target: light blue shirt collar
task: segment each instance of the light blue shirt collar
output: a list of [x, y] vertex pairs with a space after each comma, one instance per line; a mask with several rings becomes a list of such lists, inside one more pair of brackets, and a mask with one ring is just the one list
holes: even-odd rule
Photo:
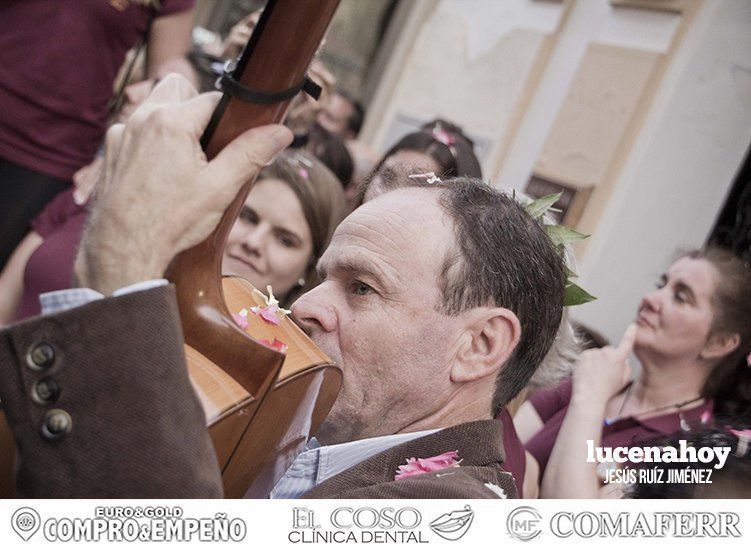
[[276, 485], [269, 496], [273, 499], [289, 499], [298, 498], [317, 485], [337, 474], [381, 452], [408, 441], [437, 432], [438, 429], [377, 437], [328, 446], [321, 446], [314, 437], [309, 441], [304, 452], [299, 455], [282, 478]]

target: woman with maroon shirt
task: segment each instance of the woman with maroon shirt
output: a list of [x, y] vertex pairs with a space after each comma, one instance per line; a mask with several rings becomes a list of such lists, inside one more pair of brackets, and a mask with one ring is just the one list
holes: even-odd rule
[[[587, 440], [594, 440], [594, 446], [628, 446], [676, 432], [700, 427], [711, 418], [749, 417], [751, 413], [751, 369], [748, 362], [751, 349], [751, 269], [748, 264], [720, 249], [690, 252], [674, 262], [653, 291], [643, 298], [634, 324], [629, 327], [618, 346], [585, 351], [576, 365], [572, 380], [561, 385], [555, 391], [536, 395], [531, 401], [545, 422], [543, 428], [525, 444], [540, 465], [542, 477], [542, 496], [548, 498], [596, 498], [611, 490], [600, 487], [596, 464], [587, 462]], [[632, 349], [641, 364], [641, 373], [631, 382], [627, 355]]]
[[0, 3], [0, 112], [0, 269], [28, 231], [30, 219], [37, 215], [51, 199], [70, 186], [69, 182], [74, 173], [92, 161], [106, 131], [108, 118], [108, 104], [113, 94], [113, 86], [128, 51], [147, 35], [146, 68], [148, 78], [159, 78], [176, 71], [192, 78], [192, 69], [184, 55], [188, 51], [193, 23], [192, 8], [195, 0], [78, 0], [74, 2], [62, 2], [58, 0], [13, 0]]

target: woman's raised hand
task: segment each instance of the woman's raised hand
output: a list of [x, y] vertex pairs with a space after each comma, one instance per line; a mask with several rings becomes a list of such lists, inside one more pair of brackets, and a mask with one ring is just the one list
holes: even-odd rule
[[575, 366], [573, 377], [573, 395], [579, 399], [589, 402], [605, 404], [614, 396], [625, 387], [631, 377], [631, 368], [628, 362], [628, 355], [633, 347], [636, 334], [636, 324], [631, 324], [626, 330], [620, 342], [617, 347], [607, 346], [602, 348], [586, 350], [580, 356]]

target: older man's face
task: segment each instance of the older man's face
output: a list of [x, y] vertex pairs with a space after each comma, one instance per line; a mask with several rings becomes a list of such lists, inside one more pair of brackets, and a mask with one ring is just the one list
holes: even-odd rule
[[390, 192], [360, 207], [340, 225], [319, 264], [323, 283], [300, 299], [293, 307], [293, 314], [316, 343], [335, 361], [341, 364], [344, 376], [343, 387], [331, 413], [317, 436], [326, 444], [434, 427], [431, 417], [453, 393], [449, 372], [461, 335], [460, 319], [437, 311], [442, 300], [438, 280], [445, 257], [454, 247], [453, 225], [438, 203], [439, 192], [411, 188]]

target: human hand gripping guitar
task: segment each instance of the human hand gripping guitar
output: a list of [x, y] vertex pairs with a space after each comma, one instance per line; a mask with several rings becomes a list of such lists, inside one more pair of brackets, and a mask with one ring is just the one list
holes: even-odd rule
[[617, 347], [608, 346], [584, 351], [577, 362], [573, 373], [571, 401], [550, 457], [542, 484], [542, 498], [598, 498], [602, 494], [596, 471], [598, 465], [587, 462], [587, 440], [594, 440], [595, 448], [601, 444], [603, 422], [608, 402], [629, 383], [631, 372], [628, 356], [633, 347], [636, 335], [636, 325], [630, 324]]
[[[292, 140], [286, 128], [265, 126], [282, 122], [292, 97], [299, 91], [317, 92], [304, 75], [339, 2], [333, 0], [300, 3], [289, 0], [270, 0], [241, 57], [222, 77], [223, 95], [198, 96], [186, 82], [167, 78], [126, 126], [115, 126], [108, 135], [104, 171], [74, 270], [77, 284], [116, 297], [106, 297], [81, 289], [48, 296], [47, 312], [68, 309], [0, 332], [0, 392], [20, 455], [18, 495], [43, 497], [216, 496], [216, 468], [222, 471], [225, 496], [239, 497], [260, 474], [269, 474], [257, 490], [262, 495], [285, 465], [273, 455], [292, 456], [327, 411], [340, 385], [340, 373], [292, 322], [284, 318], [270, 331], [264, 322], [240, 327], [233, 316], [248, 303], [258, 305], [251, 287], [234, 278], [222, 280], [219, 263], [227, 235], [259, 169]], [[283, 440], [289, 423], [305, 422], [306, 429], [295, 427], [295, 448]], [[175, 285], [169, 287], [149, 282], [124, 291], [119, 288], [165, 276]], [[45, 398], [29, 398], [38, 388]], [[215, 451], [207, 450], [209, 435]], [[265, 406], [271, 418], [261, 418]]]
[[279, 124], [249, 130], [230, 143], [213, 160], [208, 161], [201, 147], [199, 139], [220, 98], [220, 93], [198, 95], [187, 80], [177, 75], [170, 75], [159, 83], [147, 100], [133, 115], [127, 125], [114, 125], [107, 133], [105, 166], [102, 179], [97, 188], [90, 222], [84, 234], [74, 271], [80, 287], [88, 287], [107, 295], [122, 287], [149, 279], [162, 278], [168, 265], [177, 254], [206, 238], [216, 226], [225, 210], [242, 186], [292, 140], [291, 132]]
[[[17, 447], [16, 492], [18, 497], [62, 498], [67, 497], [209, 497], [221, 495], [221, 477], [206, 429], [204, 415], [192, 389], [183, 357], [183, 343], [172, 289], [161, 288], [109, 298], [0, 329], [0, 394], [13, 438], [0, 432], [0, 449], [5, 454]], [[241, 186], [292, 139], [289, 131], [281, 126], [266, 126], [244, 132], [208, 162], [198, 140], [220, 96], [198, 94], [180, 75], [165, 78], [127, 126], [117, 125], [107, 134], [105, 167], [95, 193], [92, 215], [75, 265], [78, 284], [109, 296], [117, 289], [140, 281], [163, 277], [167, 265], [178, 252], [196, 244], [212, 231]], [[14, 492], [4, 487], [1, 493], [6, 496]]]

